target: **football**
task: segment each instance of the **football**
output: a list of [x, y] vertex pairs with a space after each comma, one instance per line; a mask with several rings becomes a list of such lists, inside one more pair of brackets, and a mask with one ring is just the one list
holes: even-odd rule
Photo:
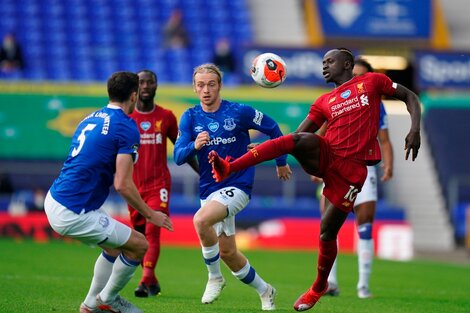
[[279, 56], [273, 53], [263, 53], [254, 58], [252, 63], [251, 70], [251, 75], [254, 81], [260, 86], [266, 88], [273, 88], [278, 86], [283, 83], [286, 77], [286, 64], [284, 60]]

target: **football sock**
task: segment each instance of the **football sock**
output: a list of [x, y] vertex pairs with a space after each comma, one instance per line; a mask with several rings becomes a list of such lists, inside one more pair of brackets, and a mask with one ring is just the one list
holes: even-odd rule
[[143, 270], [143, 276], [141, 282], [148, 286], [156, 284], [158, 281], [155, 274], [155, 268], [156, 268], [160, 253], [160, 238], [161, 228], [157, 226], [147, 222], [146, 228], [146, 232], [145, 234], [149, 245], [146, 253], [142, 262]]
[[325, 289], [327, 282], [329, 273], [332, 267], [337, 255], [337, 241], [335, 240], [328, 241], [324, 241], [320, 239], [319, 244], [319, 250], [317, 270], [317, 276], [314, 283], [312, 287], [313, 291], [317, 292], [321, 292]]
[[253, 267], [251, 267], [250, 263], [247, 261], [246, 265], [240, 270], [236, 272], [232, 272], [233, 275], [241, 281], [246, 284], [251, 286], [251, 287], [255, 288], [260, 295], [266, 291], [267, 287], [268, 287], [266, 282], [258, 275]]
[[371, 272], [374, 252], [373, 250], [372, 227], [372, 223], [367, 223], [358, 226], [359, 239], [358, 246], [358, 260], [359, 280], [357, 286], [357, 288], [369, 286], [369, 280]]
[[243, 155], [232, 162], [230, 162], [230, 172], [236, 172], [242, 170], [259, 163], [269, 160], [274, 159], [285, 154], [288, 154], [292, 152], [295, 146], [292, 134], [288, 134], [274, 139], [268, 140], [252, 149]]
[[328, 278], [328, 282], [333, 284], [338, 285], [337, 272], [337, 258], [335, 258], [335, 260], [329, 274]]
[[202, 252], [205, 264], [206, 264], [208, 271], [209, 279], [218, 278], [218, 277], [222, 277], [222, 275], [220, 267], [220, 256], [219, 247], [218, 243], [212, 246], [208, 247], [206, 247], [202, 246]]
[[121, 253], [115, 262], [112, 271], [111, 275], [106, 285], [100, 293], [99, 293], [101, 298], [105, 303], [113, 300], [117, 297], [118, 293], [122, 290], [132, 277], [140, 263], [140, 260], [132, 260], [127, 257], [122, 253]]
[[106, 254], [103, 250], [102, 252], [98, 257], [95, 263], [94, 270], [94, 275], [91, 283], [90, 288], [84, 302], [87, 306], [92, 308], [96, 307], [96, 297], [104, 287], [108, 281], [112, 272], [114, 261], [115, 263], [116, 258]]

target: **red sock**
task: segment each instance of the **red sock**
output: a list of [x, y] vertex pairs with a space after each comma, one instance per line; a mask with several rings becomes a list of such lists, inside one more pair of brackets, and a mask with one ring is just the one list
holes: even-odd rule
[[337, 255], [337, 240], [325, 241], [320, 239], [319, 244], [319, 252], [317, 270], [317, 277], [312, 287], [315, 292], [322, 292], [325, 288], [327, 283], [328, 277], [332, 267]]
[[142, 263], [143, 267], [143, 276], [141, 282], [149, 286], [157, 283], [158, 281], [155, 274], [155, 269], [159, 258], [160, 250], [160, 236], [161, 228], [154, 225], [150, 223], [147, 223], [146, 228], [146, 239], [148, 240], [149, 246]]
[[261, 144], [250, 150], [242, 156], [230, 163], [230, 172], [236, 172], [268, 160], [274, 159], [285, 154], [288, 154], [292, 152], [295, 145], [292, 134], [288, 134], [274, 139], [269, 140]]

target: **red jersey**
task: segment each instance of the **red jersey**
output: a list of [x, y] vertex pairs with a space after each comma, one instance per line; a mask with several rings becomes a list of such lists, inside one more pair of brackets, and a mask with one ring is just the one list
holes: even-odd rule
[[378, 163], [381, 159], [380, 149], [377, 138], [380, 114], [380, 104], [382, 95], [393, 95], [398, 84], [392, 82], [386, 75], [378, 73], [366, 73], [366, 74], [355, 77], [330, 92], [319, 97], [311, 107], [308, 116], [319, 128], [327, 120], [327, 129], [325, 138], [334, 154], [345, 158], [350, 158], [363, 161], [370, 165]]
[[170, 111], [155, 104], [155, 108], [150, 112], [140, 112], [136, 109], [129, 115], [136, 121], [140, 134], [140, 147], [138, 151], [139, 156], [134, 168], [133, 179], [140, 193], [147, 191], [159, 189], [163, 186], [171, 187], [171, 178], [167, 164], [167, 138], [175, 141], [177, 137], [178, 129], [176, 116]]

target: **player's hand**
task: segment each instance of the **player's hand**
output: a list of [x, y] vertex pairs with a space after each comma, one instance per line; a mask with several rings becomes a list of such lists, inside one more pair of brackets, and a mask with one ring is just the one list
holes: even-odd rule
[[380, 181], [385, 182], [391, 179], [393, 175], [393, 169], [391, 167], [384, 165], [386, 164], [381, 164], [381, 169], [382, 167], [383, 174]]
[[408, 134], [405, 139], [405, 149], [406, 153], [405, 156], [405, 160], [408, 160], [410, 152], [412, 151], [412, 161], [416, 161], [415, 160], [418, 154], [418, 151], [420, 147], [420, 132], [418, 131], [410, 131]]
[[247, 150], [250, 150], [254, 148], [260, 144], [258, 143], [251, 143], [247, 146]]
[[310, 180], [314, 183], [318, 184], [322, 184], [323, 183], [323, 179], [319, 177], [312, 175], [310, 175]]
[[285, 181], [289, 180], [292, 173], [292, 172], [288, 164], [284, 165], [286, 166], [277, 166], [276, 169], [277, 175], [280, 180]]
[[148, 220], [153, 224], [157, 226], [162, 227], [170, 231], [173, 231], [173, 225], [171, 220], [169, 216], [162, 212], [158, 211], [153, 211], [152, 209], [152, 214]]
[[206, 131], [202, 131], [204, 132], [199, 133], [196, 138], [194, 143], [196, 151], [197, 150], [203, 149], [201, 148], [208, 143], [209, 143], [210, 139], [209, 133]]

